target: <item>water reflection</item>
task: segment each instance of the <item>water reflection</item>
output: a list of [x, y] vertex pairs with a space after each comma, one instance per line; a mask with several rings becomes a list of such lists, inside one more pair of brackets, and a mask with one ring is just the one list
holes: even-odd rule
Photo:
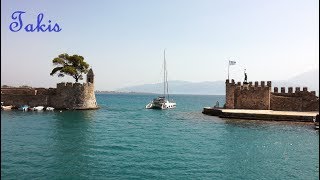
[[[222, 119], [225, 123], [226, 124], [230, 126], [234, 126], [243, 128], [262, 129], [267, 129], [271, 128], [273, 129], [275, 128], [284, 130], [285, 129], [291, 130], [295, 130], [299, 129], [303, 127], [304, 128], [312, 129], [313, 125], [313, 123], [307, 122], [300, 122], [280, 121], [272, 121], [254, 120], [238, 119], [234, 119], [222, 118]], [[296, 127], [297, 128], [292, 128], [292, 127]]]
[[92, 128], [96, 111], [92, 110], [86, 111], [69, 111], [57, 112], [54, 117], [55, 121], [55, 132], [53, 136], [54, 142], [53, 150], [54, 152], [54, 166], [59, 168], [55, 168], [56, 172], [55, 173], [60, 175], [65, 178], [67, 177], [70, 178], [78, 177], [85, 174], [91, 161], [90, 157], [88, 156], [90, 148], [88, 148], [92, 141]]
[[[296, 164], [300, 151], [311, 152], [315, 151], [313, 136], [308, 135], [314, 131], [304, 126], [311, 126], [310, 123], [283, 122], [269, 121], [228, 119], [224, 119], [225, 123], [225, 132], [220, 138], [225, 142], [221, 152], [225, 158], [223, 169], [230, 174], [230, 179], [244, 179], [249, 176], [253, 179], [259, 179], [262, 177], [269, 177], [266, 179], [275, 179], [278, 177], [291, 175], [289, 176], [296, 178], [301, 174], [313, 176], [312, 171], [314, 167], [312, 159], [316, 159], [314, 154], [309, 154], [307, 159]], [[298, 170], [293, 172], [289, 170], [292, 166]]]

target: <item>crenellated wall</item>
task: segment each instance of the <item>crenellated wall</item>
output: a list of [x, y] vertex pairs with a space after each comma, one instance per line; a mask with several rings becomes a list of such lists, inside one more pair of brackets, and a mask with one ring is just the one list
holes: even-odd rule
[[53, 107], [57, 109], [96, 109], [98, 108], [94, 91], [94, 74], [91, 68], [87, 74], [87, 83], [73, 83], [69, 82], [65, 83], [58, 83], [56, 88], [1, 88], [1, 101], [4, 102], [4, 105], [12, 105], [18, 107], [22, 105], [37, 106], [49, 106]]
[[248, 83], [250, 84], [242, 84], [242, 86], [239, 82], [238, 84], [235, 91], [235, 109], [257, 109], [266, 110], [270, 109], [270, 91], [271, 87], [270, 86], [266, 86], [264, 81], [263, 80], [260, 84], [260, 86], [257, 81], [253, 86], [251, 82]]
[[96, 101], [94, 90], [94, 84], [90, 83], [82, 83], [84, 84], [76, 83], [58, 83], [56, 88], [48, 88], [50, 89], [42, 88], [1, 88], [1, 101], [4, 102], [4, 105], [10, 105], [19, 106], [23, 105], [36, 106], [50, 106], [59, 109], [94, 109], [98, 107]]
[[270, 99], [271, 81], [267, 81], [267, 85], [264, 80], [259, 83], [257, 80], [254, 84], [251, 82], [246, 83], [248, 84], [244, 84], [240, 82], [234, 83], [234, 80], [231, 81], [231, 84], [227, 79], [226, 84], [226, 108], [231, 109], [260, 109], [265, 110], [270, 109]]
[[230, 109], [247, 109], [266, 110], [291, 111], [319, 111], [319, 98], [316, 96], [315, 91], [308, 91], [307, 87], [303, 87], [302, 92], [299, 87], [294, 88], [290, 86], [287, 91], [284, 87], [280, 87], [280, 93], [278, 87], [274, 87], [274, 92], [271, 92], [271, 81], [267, 81], [267, 83], [264, 81], [259, 82], [257, 81], [253, 83], [251, 82], [244, 84], [240, 82], [235, 83], [233, 79], [230, 81], [226, 79], [226, 101], [225, 108]]
[[48, 95], [35, 95], [17, 94], [1, 94], [1, 101], [4, 102], [4, 105], [12, 105], [18, 107], [22, 105], [28, 105], [33, 107], [36, 106], [49, 106], [49, 102], [50, 96]]
[[94, 88], [94, 84], [89, 82], [90, 83], [82, 83], [84, 84], [76, 83], [61, 83], [57, 84], [56, 93], [56, 95], [53, 95], [50, 99], [50, 104], [54, 107], [58, 108], [79, 109], [92, 109], [97, 108], [96, 97], [95, 99]]
[[41, 105], [48, 106], [48, 103], [50, 98], [50, 94], [54, 94], [54, 92], [53, 88], [48, 89], [42, 88], [1, 88], [1, 101], [4, 102], [4, 105], [9, 105], [20, 106], [26, 104], [30, 105], [31, 106], [37, 106]]
[[274, 110], [278, 110], [299, 111], [319, 111], [319, 99], [316, 95], [315, 91], [308, 91], [308, 87], [303, 87], [302, 92], [300, 88], [301, 87], [295, 87], [293, 90], [293, 87], [288, 87], [286, 92], [286, 87], [281, 87], [279, 93], [279, 88], [274, 86], [274, 90], [271, 94], [271, 109]]
[[1, 88], [1, 94], [10, 94], [25, 95], [34, 95], [36, 94], [36, 90], [32, 88]]

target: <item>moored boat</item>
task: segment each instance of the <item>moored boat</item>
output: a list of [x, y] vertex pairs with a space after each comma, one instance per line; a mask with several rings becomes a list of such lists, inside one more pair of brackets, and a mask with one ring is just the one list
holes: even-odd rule
[[315, 129], [319, 129], [319, 114], [317, 114], [314, 120], [315, 128]]
[[166, 63], [165, 54], [165, 50], [164, 53], [164, 81], [163, 79], [164, 87], [164, 91], [163, 96], [159, 96], [159, 97], [154, 99], [148, 104], [147, 104], [145, 108], [148, 109], [172, 109], [176, 107], [176, 103], [172, 101], [174, 100], [169, 101], [168, 85], [167, 74]]
[[29, 106], [27, 105], [23, 105], [19, 107], [18, 110], [27, 111], [28, 111]]
[[13, 106], [11, 105], [7, 106], [1, 106], [1, 109], [4, 110], [11, 110]]
[[42, 111], [44, 108], [44, 106], [37, 106], [32, 108], [34, 109], [32, 110], [37, 111]]
[[45, 107], [46, 111], [53, 111], [55, 109], [52, 107], [46, 107], [46, 109]]
[[146, 105], [146, 108], [149, 109], [171, 109], [176, 107], [176, 103], [175, 102], [171, 102], [169, 101], [164, 97], [160, 96], [160, 97], [153, 99], [153, 101]]

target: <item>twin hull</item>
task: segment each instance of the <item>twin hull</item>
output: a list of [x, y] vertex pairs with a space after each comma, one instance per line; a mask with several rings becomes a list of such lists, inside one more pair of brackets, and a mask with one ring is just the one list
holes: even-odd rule
[[145, 107], [148, 109], [172, 109], [176, 107], [176, 103], [167, 101], [165, 102], [160, 102], [154, 101], [150, 103]]

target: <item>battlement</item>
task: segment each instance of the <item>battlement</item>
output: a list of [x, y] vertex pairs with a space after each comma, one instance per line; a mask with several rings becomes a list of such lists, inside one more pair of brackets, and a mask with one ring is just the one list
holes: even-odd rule
[[316, 92], [314, 91], [308, 91], [308, 88], [307, 87], [303, 87], [301, 92], [301, 88], [299, 87], [295, 87], [295, 91], [293, 93], [293, 87], [288, 87], [286, 92], [286, 88], [284, 87], [280, 87], [280, 91], [279, 93], [279, 89], [278, 87], [274, 87], [273, 89], [273, 93], [277, 95], [293, 95], [310, 94], [316, 96]]
[[239, 91], [255, 91], [268, 90], [271, 88], [267, 86], [262, 87], [264, 86], [254, 86], [246, 85], [242, 85], [240, 86], [236, 86], [236, 90]]
[[64, 82], [60, 82], [62, 83], [57, 83], [57, 89], [65, 89], [67, 86], [67, 88], [74, 87], [89, 87], [93, 86], [93, 83], [78, 83], [66, 82], [68, 83]]
[[31, 88], [27, 87], [21, 88], [1, 88], [1, 100], [7, 105], [19, 106], [26, 104], [30, 106], [49, 106], [53, 107], [57, 109], [96, 109], [98, 108], [94, 91], [94, 75], [92, 69], [90, 69], [90, 73], [87, 75], [87, 79], [86, 83], [77, 83], [67, 82], [57, 83], [56, 88]]
[[262, 87], [269, 87], [267, 88], [271, 87], [271, 81], [267, 81], [267, 83], [264, 81], [260, 81], [260, 83], [257, 81], [254, 82], [254, 85], [251, 81], [247, 83], [239, 82], [235, 83], [234, 80], [230, 83], [228, 79], [226, 82], [227, 86], [228, 84], [231, 85], [236, 85], [236, 88], [239, 88], [240, 86], [240, 89], [248, 89], [249, 86], [249, 88], [252, 87], [257, 87], [255, 88]]
[[5, 94], [20, 95], [36, 95], [36, 90], [33, 88], [1, 88], [1, 94]]
[[271, 81], [259, 81], [244, 83], [240, 82], [236, 82], [232, 79], [231, 81], [227, 79], [226, 82], [226, 102], [225, 107], [229, 109], [251, 109], [268, 110], [297, 111], [319, 111], [319, 99], [316, 95], [316, 91], [308, 91], [307, 87], [287, 87], [287, 91], [285, 87], [274, 87], [272, 93], [272, 85]]
[[239, 82], [235, 82], [232, 78], [231, 82], [228, 78], [226, 81], [226, 108], [234, 109], [235, 108], [256, 109], [254, 108], [263, 109], [268, 109], [269, 107], [269, 102], [267, 99], [269, 96], [271, 89], [271, 81], [267, 81], [267, 83], [264, 81], [249, 82], [247, 83]]
[[227, 84], [225, 85], [235, 85], [235, 83], [234, 79], [231, 79], [231, 82], [228, 78], [225, 83]]

